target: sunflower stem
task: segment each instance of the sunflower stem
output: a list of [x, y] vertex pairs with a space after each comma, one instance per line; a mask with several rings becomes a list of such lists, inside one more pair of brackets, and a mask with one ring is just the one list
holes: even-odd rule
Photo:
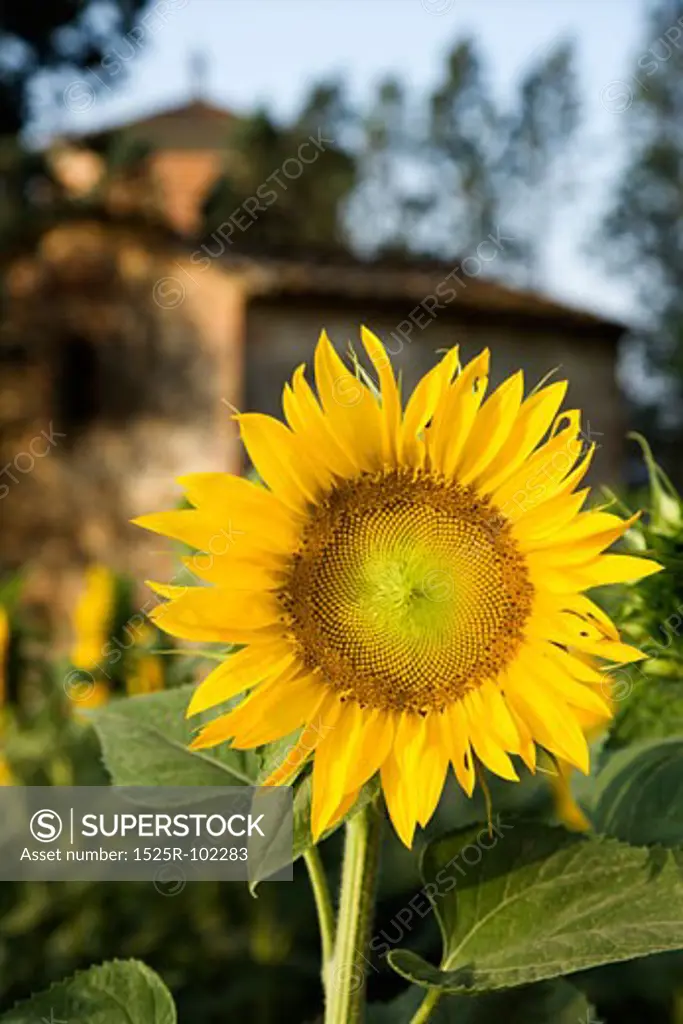
[[327, 978], [329, 974], [334, 953], [335, 919], [328, 883], [318, 848], [314, 846], [304, 853], [304, 859], [308, 873], [317, 913], [321, 942], [322, 966], [322, 977], [325, 994], [327, 999]]
[[433, 988], [428, 990], [423, 1000], [415, 1014], [411, 1019], [410, 1024], [427, 1024], [433, 1011], [440, 1000], [442, 994], [441, 990], [437, 988]]
[[347, 821], [337, 929], [333, 960], [327, 976], [327, 993], [325, 1024], [359, 1024], [363, 1020], [365, 1003], [367, 952], [372, 924], [379, 859], [382, 819], [381, 811], [373, 801]]

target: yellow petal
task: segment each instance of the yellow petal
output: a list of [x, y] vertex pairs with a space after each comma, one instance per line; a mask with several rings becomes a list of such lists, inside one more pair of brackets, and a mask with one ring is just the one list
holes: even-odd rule
[[145, 515], [132, 520], [133, 524], [212, 554], [238, 553], [248, 547], [290, 553], [297, 543], [299, 535], [293, 524], [285, 525], [277, 518], [262, 518], [242, 506], [233, 506], [230, 512], [217, 510], [211, 517], [204, 511], [193, 510], [175, 510]]
[[315, 716], [329, 693], [317, 677], [312, 675], [300, 675], [298, 666], [283, 666], [278, 675], [271, 677], [245, 700], [233, 713], [236, 730], [232, 744], [236, 749], [251, 749], [287, 736]]
[[575, 594], [571, 595], [563, 595], [561, 599], [562, 606], [565, 610], [575, 612], [594, 626], [606, 637], [618, 642], [620, 638], [618, 630], [607, 614], [594, 602], [584, 594]]
[[535, 774], [536, 766], [536, 748], [531, 731], [526, 723], [520, 716], [513, 706], [507, 703], [508, 710], [514, 723], [520, 738], [520, 745], [519, 754], [529, 771]]
[[481, 701], [480, 708], [480, 716], [488, 723], [492, 733], [502, 747], [510, 753], [520, 753], [520, 738], [518, 730], [498, 686], [490, 681], [485, 681], [478, 692]]
[[477, 481], [477, 486], [482, 493], [491, 493], [503, 484], [525, 461], [540, 442], [546, 433], [566, 395], [567, 381], [558, 381], [530, 396], [523, 402], [518, 415], [513, 423], [509, 436], [493, 459], [484, 469]]
[[202, 552], [197, 552], [182, 559], [183, 564], [200, 580], [233, 590], [269, 591], [276, 590], [281, 586], [287, 563], [282, 556], [272, 556], [265, 560], [260, 557], [255, 557], [248, 561], [234, 557], [213, 555]]
[[345, 786], [351, 789], [358, 789], [378, 771], [391, 750], [395, 729], [394, 715], [377, 709], [365, 712], [361, 734], [353, 761], [349, 767]]
[[503, 778], [512, 781], [520, 781], [509, 757], [490, 733], [486, 720], [477, 701], [478, 694], [472, 693], [467, 695], [460, 701], [468, 721], [468, 729], [472, 746], [479, 760], [491, 771]]
[[587, 774], [589, 767], [589, 752], [585, 737], [568, 705], [538, 684], [524, 666], [520, 664], [509, 675], [509, 681], [506, 691], [506, 698], [522, 720], [526, 722], [537, 742], [551, 752], [557, 754]]
[[573, 707], [588, 711], [599, 718], [606, 720], [612, 718], [612, 712], [607, 702], [602, 698], [597, 690], [573, 678], [563, 666], [560, 658], [554, 657], [550, 654], [551, 645], [546, 645], [547, 654], [542, 660], [538, 658], [534, 666], [535, 678], [539, 686], [544, 686], [549, 690], [558, 694], [562, 699]]
[[544, 655], [549, 657], [559, 665], [563, 671], [579, 682], [600, 687], [607, 682], [607, 677], [590, 664], [578, 657], [573, 653], [553, 643], [544, 644]]
[[663, 567], [654, 561], [644, 558], [625, 555], [599, 555], [592, 561], [576, 565], [569, 564], [560, 566], [549, 564], [546, 552], [526, 555], [526, 563], [533, 583], [538, 587], [559, 594], [579, 591], [608, 584], [633, 582], [661, 571]]
[[413, 822], [413, 829], [416, 823], [420, 773], [420, 761], [424, 740], [425, 721], [423, 717], [411, 711], [405, 711], [396, 715], [393, 755], [401, 774], [401, 799], [407, 819]]
[[491, 501], [513, 521], [554, 497], [561, 488], [562, 484], [571, 472], [581, 454], [580, 415], [575, 409], [563, 414], [562, 419], [569, 419], [569, 426], [555, 435], [536, 451], [519, 469], [491, 494]]
[[361, 733], [362, 713], [354, 701], [343, 703], [335, 697], [336, 704], [325, 723], [332, 726], [318, 744], [315, 753], [313, 771], [313, 790], [311, 812], [311, 830], [315, 842], [328, 827], [334, 814], [348, 791], [346, 780]]
[[149, 583], [156, 593], [173, 598], [168, 603], [159, 605], [150, 611], [149, 618], [168, 633], [189, 639], [216, 641], [235, 643], [249, 643], [258, 638], [262, 630], [272, 627], [279, 627], [282, 611], [273, 595], [267, 592], [233, 591], [227, 588], [212, 588], [196, 587], [172, 588], [166, 585]]
[[482, 353], [465, 366], [456, 380], [449, 387], [435, 411], [431, 424], [426, 432], [428, 449], [432, 465], [447, 476], [453, 476], [463, 455], [468, 438], [487, 387], [490, 352], [486, 348]]
[[470, 741], [468, 721], [460, 700], [444, 710], [440, 718], [443, 738], [457, 779], [461, 787], [468, 796], [472, 795], [476, 779]]
[[359, 796], [360, 790], [356, 790], [345, 795], [330, 819], [328, 827], [330, 829], [334, 828], [352, 808]]
[[299, 366], [294, 373], [290, 390], [286, 388], [283, 397], [284, 412], [291, 429], [308, 441], [312, 441], [331, 470], [343, 479], [355, 475], [356, 467], [354, 460], [347, 454], [338, 442], [331, 429], [330, 424], [304, 375], [304, 366]]
[[540, 538], [536, 543], [530, 546], [530, 550], [542, 550], [562, 546], [579, 545], [586, 542], [591, 542], [602, 547], [606, 547], [624, 534], [639, 517], [641, 513], [637, 513], [629, 519], [623, 520], [617, 516], [609, 513], [598, 511], [587, 511], [577, 516], [565, 526], [555, 531], [551, 537]]
[[581, 566], [580, 571], [582, 577], [586, 582], [582, 585], [581, 589], [608, 583], [624, 583], [636, 581], [662, 571], [664, 567], [653, 560], [625, 555], [608, 554], [601, 556], [591, 563]]
[[314, 362], [316, 384], [320, 400], [334, 437], [359, 470], [378, 470], [382, 465], [382, 441], [380, 408], [375, 398], [359, 379], [346, 368], [323, 331], [315, 351]]
[[571, 789], [570, 780], [571, 767], [565, 763], [561, 759], [557, 759], [557, 774], [550, 775], [550, 782], [554, 800], [555, 812], [561, 823], [567, 828], [573, 831], [585, 832], [589, 830], [591, 826], [589, 821], [574, 797]]
[[398, 436], [401, 413], [401, 404], [398, 389], [388, 353], [380, 341], [373, 333], [363, 326], [361, 330], [361, 339], [380, 381], [381, 396], [382, 400], [381, 409], [382, 454], [385, 465], [396, 466]]
[[420, 379], [407, 403], [402, 426], [399, 454], [408, 465], [418, 467], [422, 465], [425, 448], [424, 441], [420, 436], [433, 417], [435, 411], [459, 366], [459, 349], [458, 345], [450, 350], [436, 366]]
[[458, 480], [465, 485], [471, 483], [484, 471], [509, 436], [520, 407], [523, 395], [523, 372], [518, 371], [493, 392], [478, 411], [472, 430], [470, 438], [458, 470]]
[[[577, 639], [585, 638], [594, 641], [599, 634], [596, 628], [579, 616], [567, 613], [562, 604], [562, 595], [553, 595], [556, 599], [556, 603], [551, 603], [544, 598], [543, 602], [537, 600], [533, 610], [524, 627], [525, 636], [531, 646], [534, 642], [548, 642], [560, 644], [567, 646], [574, 646]], [[526, 654], [532, 649], [529, 645]]]
[[598, 558], [605, 549], [622, 536], [632, 523], [633, 519], [625, 522], [609, 516], [617, 520], [618, 526], [602, 530], [581, 538], [569, 539], [560, 532], [536, 545], [529, 553], [539, 558], [550, 568], [579, 567]]
[[185, 714], [189, 717], [226, 701], [247, 689], [255, 686], [293, 662], [295, 657], [294, 653], [288, 649], [284, 643], [273, 645], [253, 644], [229, 656], [205, 677], [194, 692]]
[[427, 715], [420, 766], [420, 771], [416, 811], [418, 823], [424, 828], [432, 817], [439, 802], [445, 782], [449, 759], [442, 737], [439, 714], [432, 713]]
[[324, 703], [302, 730], [298, 738], [284, 756], [281, 764], [275, 768], [261, 785], [268, 786], [288, 785], [301, 769], [302, 765], [312, 756], [324, 733], [325, 728], [321, 713], [324, 709]]
[[512, 534], [525, 550], [538, 540], [552, 535], [563, 526], [573, 520], [582, 507], [589, 493], [589, 488], [571, 494], [561, 494], [538, 506], [532, 506], [525, 493], [517, 503], [513, 497], [502, 511], [512, 524]]
[[235, 512], [240, 521], [255, 519], [261, 524], [277, 522], [281, 529], [289, 530], [291, 538], [296, 538], [297, 526], [290, 510], [270, 491], [245, 478], [222, 472], [199, 472], [180, 476], [178, 481], [192, 505], [203, 511], [209, 516], [224, 515], [227, 519]]
[[330, 486], [332, 476], [320, 462], [314, 464], [307, 454], [299, 439], [283, 423], [267, 415], [256, 413], [248, 413], [236, 416], [243, 442], [261, 479], [283, 503], [293, 510], [300, 512], [304, 510], [307, 502], [315, 503], [323, 490]]
[[[323, 693], [320, 684], [308, 677], [303, 677], [278, 685], [260, 686], [244, 701], [231, 711], [217, 718], [202, 729], [189, 746], [191, 750], [198, 750], [208, 748], [234, 737], [233, 746], [239, 748], [247, 748], [260, 745], [288, 735], [305, 722], [320, 702]], [[251, 723], [254, 727], [248, 732]]]
[[396, 833], [407, 848], [411, 848], [417, 821], [411, 809], [411, 804], [404, 776], [393, 752], [384, 761], [381, 768], [381, 781], [388, 812]]

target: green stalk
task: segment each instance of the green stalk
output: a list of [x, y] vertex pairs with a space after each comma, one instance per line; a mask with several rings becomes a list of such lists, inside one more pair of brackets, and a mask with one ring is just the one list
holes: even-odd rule
[[442, 993], [440, 989], [433, 988], [428, 990], [423, 1000], [418, 1009], [412, 1018], [410, 1024], [426, 1024], [429, 1020], [432, 1012], [440, 1000]]
[[363, 1020], [365, 1003], [367, 952], [371, 933], [379, 858], [382, 818], [381, 812], [372, 802], [347, 821], [345, 845], [336, 940], [332, 968], [328, 975], [328, 991], [325, 1014], [325, 1024], [359, 1024]]
[[313, 846], [303, 854], [314, 898], [318, 919], [321, 942], [322, 968], [322, 977], [326, 998], [328, 986], [327, 980], [334, 953], [334, 941], [335, 925], [333, 908], [326, 876], [320, 855], [317, 848]]

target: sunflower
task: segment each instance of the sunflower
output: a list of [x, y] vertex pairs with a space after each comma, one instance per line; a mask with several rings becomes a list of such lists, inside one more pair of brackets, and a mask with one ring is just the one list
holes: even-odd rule
[[71, 661], [74, 666], [87, 671], [96, 667], [103, 654], [103, 649], [106, 644], [114, 611], [115, 593], [115, 579], [110, 569], [104, 565], [94, 564], [88, 567], [85, 573], [83, 588], [73, 613], [73, 629], [75, 636], [71, 651]]
[[7, 687], [7, 664], [9, 652], [10, 638], [11, 631], [8, 613], [4, 606], [0, 605], [0, 715], [4, 709]]
[[610, 619], [582, 592], [597, 585], [635, 580], [661, 568], [649, 559], [601, 553], [631, 525], [605, 510], [581, 511], [589, 491], [577, 488], [593, 456], [582, 440], [579, 411], [559, 412], [568, 384], [556, 381], [524, 397], [522, 372], [515, 373], [487, 397], [488, 349], [461, 368], [455, 348], [422, 378], [404, 406], [387, 352], [375, 336], [363, 328], [362, 341], [380, 385], [347, 367], [323, 332], [314, 356], [316, 396], [300, 366], [282, 395], [285, 423], [260, 413], [236, 414], [243, 443], [265, 487], [226, 473], [201, 473], [180, 478], [192, 508], [143, 516], [136, 523], [198, 549], [186, 563], [205, 586], [150, 585], [166, 600], [151, 615], [164, 630], [183, 639], [244, 645], [205, 678], [194, 694], [187, 713], [195, 716], [249, 690], [242, 701], [204, 726], [191, 744], [198, 751], [230, 740], [235, 749], [252, 748], [299, 732], [295, 747], [269, 783], [287, 783], [303, 759], [313, 757], [312, 831], [316, 839], [352, 806], [362, 786], [379, 772], [388, 811], [401, 840], [411, 846], [416, 824], [426, 825], [438, 803], [450, 764], [463, 791], [471, 796], [481, 765], [504, 779], [519, 780], [512, 754], [534, 771], [538, 747], [586, 773], [590, 761], [584, 726], [611, 717], [603, 664], [636, 661], [642, 653], [622, 643]]

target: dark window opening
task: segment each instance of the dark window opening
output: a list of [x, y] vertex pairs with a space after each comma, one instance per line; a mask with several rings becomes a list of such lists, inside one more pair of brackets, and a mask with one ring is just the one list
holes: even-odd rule
[[87, 338], [74, 335], [63, 339], [58, 350], [58, 366], [56, 378], [57, 400], [57, 416], [61, 427], [67, 435], [84, 431], [101, 415], [102, 393], [101, 367], [96, 348]]

